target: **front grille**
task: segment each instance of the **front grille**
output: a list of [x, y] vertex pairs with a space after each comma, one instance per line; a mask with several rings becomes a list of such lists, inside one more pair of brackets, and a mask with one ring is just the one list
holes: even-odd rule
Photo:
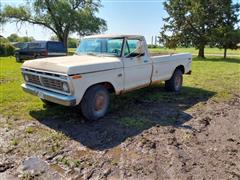
[[[24, 78], [27, 83], [31, 83], [31, 84], [40, 86], [41, 87], [47, 89], [55, 90], [56, 92], [61, 91], [65, 93], [69, 93], [69, 91], [67, 92], [63, 90], [63, 83], [67, 81], [64, 79], [65, 80], [58, 79], [61, 77], [58, 75], [53, 75], [51, 79], [51, 77], [46, 77], [47, 74], [51, 74], [49, 73], [44, 73], [44, 74], [40, 72], [35, 71], [33, 72], [27, 71], [27, 73], [24, 69], [23, 74]], [[65, 78], [64, 76], [63, 78]]]
[[39, 85], [41, 85], [41, 83], [39, 78], [40, 77], [35, 75], [29, 74], [27, 76], [28, 78], [28, 82]]
[[62, 88], [62, 84], [63, 82], [59, 80], [47, 78], [45, 77], [41, 77], [42, 82], [44, 86], [49, 88], [56, 89], [62, 91], [63, 89]]

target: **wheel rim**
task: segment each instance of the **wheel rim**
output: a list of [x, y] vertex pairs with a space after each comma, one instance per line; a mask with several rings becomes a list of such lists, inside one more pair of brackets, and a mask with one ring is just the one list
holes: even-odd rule
[[104, 108], [106, 101], [104, 94], [101, 93], [100, 95], [100, 93], [96, 95], [95, 105], [95, 109], [96, 111], [100, 111]]
[[179, 75], [175, 77], [175, 86], [176, 90], [179, 90], [182, 84], [182, 77]]

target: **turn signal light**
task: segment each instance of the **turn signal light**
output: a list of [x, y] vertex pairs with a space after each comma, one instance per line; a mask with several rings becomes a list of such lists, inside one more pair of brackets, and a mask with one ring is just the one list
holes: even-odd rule
[[73, 74], [72, 79], [80, 79], [81, 77], [81, 75], [74, 75]]

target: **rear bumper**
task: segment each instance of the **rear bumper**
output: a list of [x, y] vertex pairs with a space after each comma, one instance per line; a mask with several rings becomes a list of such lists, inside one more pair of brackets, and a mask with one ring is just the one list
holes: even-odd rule
[[54, 103], [66, 106], [75, 106], [76, 104], [76, 98], [74, 96], [70, 96], [64, 95], [57, 93], [41, 89], [30, 85], [24, 84], [21, 85], [21, 86], [24, 91], [33, 95], [37, 96], [42, 99], [44, 99], [51, 102], [55, 102]]

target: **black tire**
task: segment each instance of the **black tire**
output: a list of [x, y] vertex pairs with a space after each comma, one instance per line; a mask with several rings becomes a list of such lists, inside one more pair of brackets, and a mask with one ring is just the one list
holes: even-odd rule
[[91, 87], [90, 87], [85, 94], [80, 104], [81, 111], [84, 117], [89, 120], [97, 120], [103, 117], [107, 113], [109, 106], [109, 93], [107, 89], [104, 86], [100, 85], [96, 85]]
[[48, 107], [55, 106], [56, 106], [56, 103], [51, 102], [44, 99], [41, 99], [41, 100], [44, 104], [44, 105]]
[[17, 55], [14, 57], [16, 58], [16, 62], [22, 62], [22, 59]]
[[176, 69], [173, 74], [170, 80], [165, 81], [165, 88], [169, 91], [175, 92], [179, 92], [181, 89], [183, 81], [183, 74], [181, 70], [180, 69]]

